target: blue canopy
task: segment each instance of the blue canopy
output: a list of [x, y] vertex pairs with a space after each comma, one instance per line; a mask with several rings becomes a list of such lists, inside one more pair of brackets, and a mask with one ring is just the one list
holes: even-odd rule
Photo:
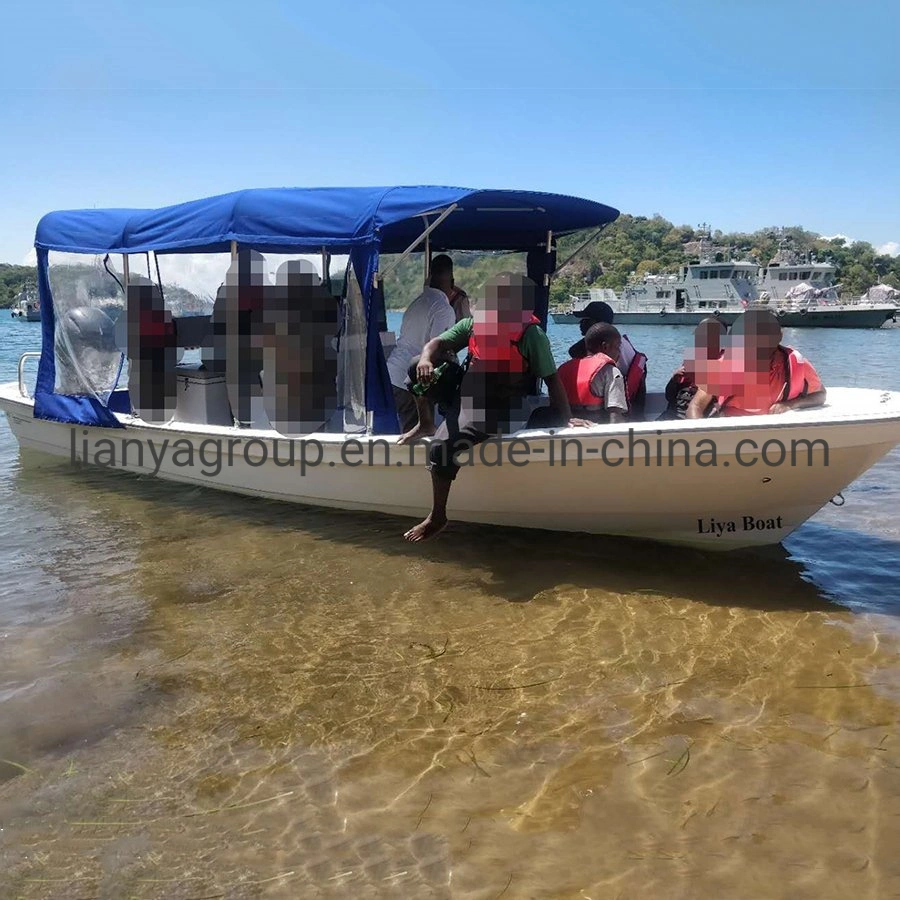
[[424, 186], [414, 187], [250, 189], [154, 210], [127, 209], [66, 211], [47, 213], [38, 224], [35, 245], [39, 249], [88, 254], [162, 252], [228, 252], [233, 240], [264, 252], [318, 252], [324, 247], [339, 252], [377, 243], [381, 253], [402, 252], [423, 231], [422, 215], [456, 203], [460, 206], [432, 233], [432, 245], [442, 249], [475, 250], [526, 250], [546, 240], [547, 231], [560, 235], [605, 224], [617, 218], [618, 211], [600, 203], [568, 196], [534, 192]]
[[414, 243], [427, 225], [422, 215], [439, 213], [454, 204], [458, 205], [431, 233], [431, 247], [436, 250], [498, 250], [529, 251], [529, 273], [539, 286], [539, 303], [535, 311], [545, 325], [548, 295], [542, 279], [556, 263], [546, 244], [549, 231], [556, 237], [613, 222], [619, 211], [594, 201], [549, 193], [431, 186], [250, 189], [154, 210], [130, 209], [63, 211], [46, 214], [38, 224], [36, 238], [43, 325], [43, 347], [35, 396], [35, 416], [69, 423], [122, 427], [109, 408], [96, 398], [57, 393], [55, 382], [55, 315], [48, 274], [49, 251], [89, 254], [124, 253], [204, 253], [229, 252], [233, 243], [270, 253], [317, 253], [323, 250], [350, 255], [364, 301], [367, 319], [366, 358], [366, 407], [375, 433], [397, 433], [398, 424], [379, 331], [384, 315], [384, 299], [374, 285], [380, 253], [400, 253]]

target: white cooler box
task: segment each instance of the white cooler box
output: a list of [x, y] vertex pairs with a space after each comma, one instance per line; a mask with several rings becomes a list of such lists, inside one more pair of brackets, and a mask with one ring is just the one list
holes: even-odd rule
[[214, 425], [230, 427], [234, 424], [228, 398], [225, 373], [194, 365], [176, 367], [177, 388], [176, 409], [173, 421], [177, 422]]

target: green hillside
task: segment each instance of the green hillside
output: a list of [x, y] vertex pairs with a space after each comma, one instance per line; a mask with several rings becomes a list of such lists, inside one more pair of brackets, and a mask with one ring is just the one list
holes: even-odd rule
[[36, 287], [36, 269], [32, 267], [7, 264], [0, 264], [0, 308], [6, 308], [12, 306], [20, 292], [26, 288], [30, 290]]

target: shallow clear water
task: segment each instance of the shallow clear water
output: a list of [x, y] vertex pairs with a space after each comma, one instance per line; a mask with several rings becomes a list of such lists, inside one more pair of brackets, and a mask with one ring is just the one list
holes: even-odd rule
[[[847, 506], [826, 509], [789, 539], [786, 548], [721, 556], [607, 538], [455, 525], [436, 543], [412, 547], [401, 540], [404, 521], [268, 503], [114, 473], [71, 470], [66, 462], [24, 455], [2, 422], [0, 451], [0, 897], [447, 897], [506, 898], [885, 897], [900, 894], [900, 573], [900, 455], [895, 451], [846, 492]], [[812, 331], [786, 336], [813, 360], [826, 383], [900, 389], [898, 332]], [[633, 342], [650, 356], [651, 389], [662, 389], [691, 329], [646, 326], [628, 329]], [[40, 325], [0, 320], [0, 381], [13, 380], [19, 352], [39, 345]], [[562, 356], [578, 329], [550, 328], [555, 350]]]

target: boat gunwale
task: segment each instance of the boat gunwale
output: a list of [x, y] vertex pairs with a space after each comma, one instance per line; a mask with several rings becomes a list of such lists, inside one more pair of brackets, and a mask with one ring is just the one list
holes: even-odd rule
[[[692, 435], [701, 432], [725, 433], [793, 430], [811, 428], [855, 427], [900, 423], [900, 391], [883, 391], [873, 388], [852, 388], [831, 389], [881, 396], [880, 403], [891, 406], [883, 411], [869, 410], [855, 414], [840, 410], [835, 417], [823, 418], [821, 414], [828, 406], [779, 414], [719, 418], [656, 420], [611, 424], [597, 424], [590, 428], [520, 429], [512, 433], [499, 435], [500, 443], [543, 441], [554, 439], [609, 439], [632, 436]], [[272, 429], [243, 428], [186, 422], [149, 423], [133, 415], [116, 413], [115, 417], [123, 426], [123, 430], [143, 430], [209, 437], [242, 438], [246, 440], [312, 441], [325, 445], [341, 445], [351, 440], [362, 444], [388, 440], [396, 442], [397, 434], [317, 432], [291, 438]], [[34, 398], [20, 396], [17, 382], [0, 383], [0, 410], [8, 404], [15, 404], [33, 411]], [[43, 419], [37, 421], [116, 434], [120, 429]], [[419, 442], [421, 446], [428, 446], [435, 438], [428, 437]]]

